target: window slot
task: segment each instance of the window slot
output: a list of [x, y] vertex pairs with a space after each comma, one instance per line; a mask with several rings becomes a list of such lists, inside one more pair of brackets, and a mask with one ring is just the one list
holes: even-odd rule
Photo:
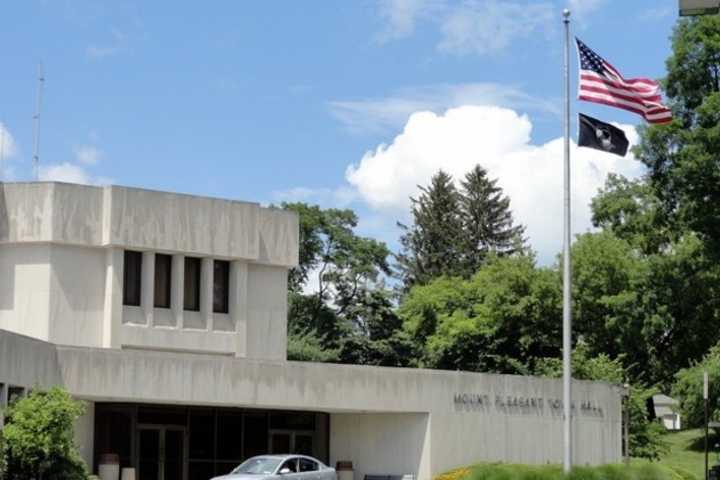
[[141, 302], [142, 274], [142, 252], [125, 250], [124, 255], [123, 294], [123, 305], [140, 306]]
[[201, 259], [193, 257], [185, 257], [184, 274], [184, 309], [190, 311], [200, 311], [200, 294], [201, 272]]
[[229, 284], [230, 262], [219, 260], [214, 260], [213, 287], [213, 313], [229, 313]]
[[154, 284], [154, 308], [171, 308], [171, 289], [172, 267], [172, 256], [164, 254], [155, 254], [155, 261]]

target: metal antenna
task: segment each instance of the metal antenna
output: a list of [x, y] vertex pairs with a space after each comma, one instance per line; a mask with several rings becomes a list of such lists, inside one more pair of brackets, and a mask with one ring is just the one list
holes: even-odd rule
[[40, 118], [42, 99], [42, 93], [44, 81], [43, 68], [42, 62], [41, 64], [40, 62], [38, 72], [38, 87], [36, 108], [36, 112], [33, 118], [34, 120], [34, 142], [33, 167], [34, 177], [36, 181], [39, 180], [39, 145], [40, 123]]

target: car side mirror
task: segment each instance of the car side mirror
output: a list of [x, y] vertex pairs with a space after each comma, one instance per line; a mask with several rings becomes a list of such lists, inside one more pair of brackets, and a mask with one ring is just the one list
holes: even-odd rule
[[285, 467], [280, 470], [279, 473], [280, 474], [282, 475], [291, 473], [291, 470], [289, 468]]

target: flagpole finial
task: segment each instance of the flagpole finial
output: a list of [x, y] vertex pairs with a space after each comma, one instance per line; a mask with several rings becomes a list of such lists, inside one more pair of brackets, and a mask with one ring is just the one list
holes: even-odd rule
[[571, 13], [569, 9], [565, 8], [562, 13], [565, 21], [569, 21], [569, 18]]

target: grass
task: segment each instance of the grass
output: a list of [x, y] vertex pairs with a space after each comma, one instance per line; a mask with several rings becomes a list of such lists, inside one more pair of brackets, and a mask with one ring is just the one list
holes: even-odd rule
[[[704, 480], [704, 432], [700, 429], [694, 429], [668, 433], [664, 438], [669, 447], [668, 453], [656, 462], [640, 459], [633, 459], [629, 471], [622, 466], [582, 467], [576, 469], [567, 480]], [[560, 466], [536, 466], [501, 464], [479, 464], [457, 469], [437, 476], [434, 480], [561, 480]], [[711, 466], [718, 462], [718, 456], [714, 445], [720, 441], [717, 437], [712, 437], [712, 431], [709, 443], [710, 448], [709, 465]]]
[[[665, 456], [660, 459], [659, 464], [669, 468], [687, 480], [704, 480], [704, 432], [700, 429], [693, 429], [669, 433], [664, 437], [670, 448], [670, 450]], [[712, 431], [709, 443], [711, 452], [709, 456], [709, 466], [714, 465], [717, 461], [717, 456], [713, 447], [718, 440], [712, 437]], [[642, 464], [648, 462], [640, 459], [633, 459], [633, 464]]]
[[628, 467], [621, 465], [607, 465], [596, 467], [576, 467], [568, 476], [564, 476], [560, 465], [521, 465], [496, 463], [498, 464], [480, 464], [451, 471], [436, 477], [435, 480], [687, 480], [670, 469], [659, 465], [639, 464]]

